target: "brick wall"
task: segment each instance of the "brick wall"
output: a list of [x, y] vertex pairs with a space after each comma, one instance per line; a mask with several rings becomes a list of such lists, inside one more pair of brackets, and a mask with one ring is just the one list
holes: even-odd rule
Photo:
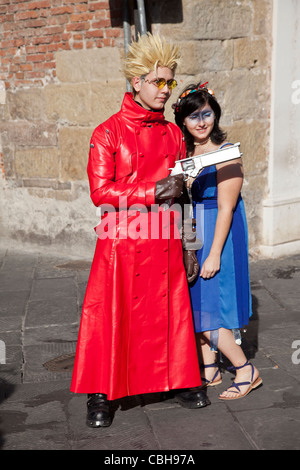
[[0, 0], [0, 12], [1, 32], [0, 51], [1, 57], [0, 80], [4, 81], [6, 88], [15, 88], [27, 86], [41, 86], [55, 78], [56, 74], [56, 52], [61, 50], [84, 49], [107, 47], [114, 47], [117, 39], [124, 33], [120, 27], [112, 27], [111, 16], [121, 24], [121, 1], [116, 1], [50, 0], [33, 1], [11, 0]]

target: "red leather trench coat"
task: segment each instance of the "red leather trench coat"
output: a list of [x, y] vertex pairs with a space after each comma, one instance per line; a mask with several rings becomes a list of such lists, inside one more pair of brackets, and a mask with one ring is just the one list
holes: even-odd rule
[[[169, 222], [163, 219], [164, 212], [159, 207], [151, 214], [151, 205], [155, 205], [155, 182], [167, 176], [175, 161], [183, 156], [184, 146], [179, 128], [175, 125], [166, 121], [162, 113], [147, 111], [134, 101], [131, 94], [126, 93], [120, 111], [96, 128], [92, 136], [88, 167], [88, 173], [92, 200], [96, 206], [110, 205], [97, 228], [98, 238], [84, 301], [72, 380], [71, 391], [78, 393], [106, 393], [110, 400], [132, 395], [198, 386], [201, 384], [187, 282], [183, 263], [181, 240], [176, 235], [176, 223], [172, 229], [170, 237], [164, 234], [164, 228]], [[140, 211], [136, 210], [135, 204], [139, 204]], [[162, 224], [156, 232], [158, 222]], [[151, 236], [151, 226], [155, 233]]]

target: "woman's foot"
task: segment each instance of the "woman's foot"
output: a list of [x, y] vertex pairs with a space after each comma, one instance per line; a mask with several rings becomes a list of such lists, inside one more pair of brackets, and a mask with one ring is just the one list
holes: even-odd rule
[[260, 385], [262, 384], [262, 380], [259, 376], [259, 371], [252, 364], [247, 361], [243, 366], [237, 367], [235, 368], [236, 372], [236, 376], [234, 381], [231, 386], [220, 395], [219, 394], [219, 398], [225, 400], [232, 400], [241, 398], [245, 396]]
[[200, 369], [204, 371], [201, 375], [202, 387], [203, 388], [210, 386], [215, 386], [221, 384], [222, 382], [221, 374], [217, 363], [214, 363], [210, 364], [202, 364], [200, 368]]

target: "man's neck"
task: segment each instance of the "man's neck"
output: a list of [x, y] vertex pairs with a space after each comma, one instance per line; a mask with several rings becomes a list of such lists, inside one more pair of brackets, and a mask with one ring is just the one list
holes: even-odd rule
[[139, 101], [135, 100], [134, 99], [135, 103], [136, 103], [144, 109], [148, 110], [146, 111], [157, 112], [161, 112], [164, 110], [158, 109], [160, 110], [156, 110], [151, 108], [145, 108]]

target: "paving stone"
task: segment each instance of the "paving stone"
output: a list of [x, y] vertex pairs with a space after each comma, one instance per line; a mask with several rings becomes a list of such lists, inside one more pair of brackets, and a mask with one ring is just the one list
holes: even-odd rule
[[219, 403], [211, 406], [196, 410], [190, 410], [179, 407], [169, 408], [162, 410], [152, 410], [148, 413], [153, 429], [162, 449], [168, 450], [169, 449], [174, 450], [178, 449], [185, 450], [224, 450], [229, 448], [233, 450], [249, 450], [253, 449], [251, 444], [241, 430], [239, 425], [225, 407], [223, 403]]
[[77, 299], [75, 295], [70, 297], [55, 297], [51, 299], [30, 301], [29, 300], [25, 322], [25, 326], [26, 328], [39, 326], [72, 324], [78, 320]]
[[73, 278], [67, 277], [69, 278], [59, 278], [35, 279], [33, 282], [31, 294], [30, 299], [31, 301], [49, 299], [70, 297], [74, 296], [76, 298], [77, 293], [76, 290], [76, 285]]
[[72, 375], [72, 371], [60, 372], [52, 372], [46, 369], [43, 364], [56, 357], [66, 354], [75, 353], [76, 347], [76, 342], [71, 342], [57, 343], [53, 342], [53, 343], [38, 344], [24, 347], [24, 367], [23, 378], [24, 382], [34, 382], [58, 380], [62, 380], [67, 378], [71, 379]]
[[22, 316], [25, 314], [25, 310], [29, 296], [30, 292], [29, 290], [10, 290], [8, 291], [0, 292], [0, 315], [5, 317], [10, 316]]

